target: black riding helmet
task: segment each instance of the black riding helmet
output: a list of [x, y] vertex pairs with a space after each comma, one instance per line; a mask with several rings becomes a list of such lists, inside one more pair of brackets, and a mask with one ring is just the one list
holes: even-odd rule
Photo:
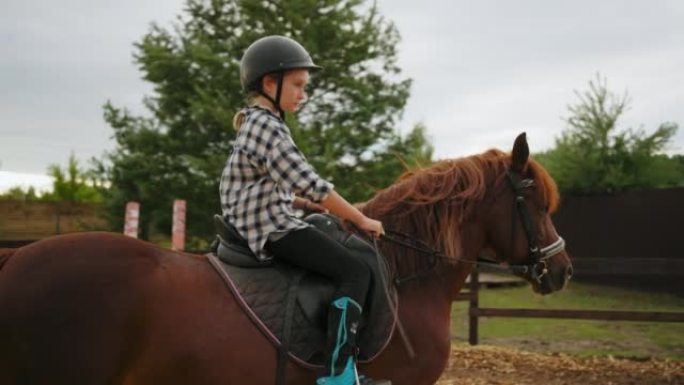
[[[247, 48], [241, 60], [240, 77], [242, 88], [246, 91], [255, 91], [264, 96], [273, 103], [283, 118], [284, 114], [280, 106], [283, 76], [286, 71], [294, 69], [300, 69], [317, 70], [322, 68], [314, 63], [306, 49], [293, 39], [283, 36], [273, 35], [258, 39]], [[263, 91], [261, 79], [268, 74], [277, 74], [277, 84], [276, 99], [272, 98]]]

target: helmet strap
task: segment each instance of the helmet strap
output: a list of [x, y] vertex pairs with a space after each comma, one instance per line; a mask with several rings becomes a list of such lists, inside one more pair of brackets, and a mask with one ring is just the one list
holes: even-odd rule
[[282, 94], [283, 80], [284, 76], [284, 72], [278, 72], [277, 77], [277, 88], [276, 93], [275, 106], [279, 113], [280, 117], [284, 120], [285, 118], [285, 114], [280, 105], [280, 102]]
[[275, 75], [277, 79], [276, 97], [275, 99], [266, 93], [260, 85], [259, 89], [259, 93], [271, 102], [276, 109], [281, 119], [285, 120], [285, 114], [280, 105], [280, 102], [282, 94], [283, 80], [284, 76], [284, 72], [279, 72]]

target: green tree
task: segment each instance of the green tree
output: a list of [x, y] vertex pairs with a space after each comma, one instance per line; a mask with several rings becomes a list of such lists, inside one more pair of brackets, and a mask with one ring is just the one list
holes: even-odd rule
[[64, 168], [57, 164], [53, 164], [49, 166], [47, 172], [53, 179], [51, 192], [38, 193], [32, 185], [25, 189], [20, 186], [13, 187], [6, 192], [0, 195], [0, 198], [5, 199], [27, 201], [83, 202], [98, 203], [102, 201], [102, 196], [100, 192], [103, 188], [92, 171], [80, 168], [74, 155], [72, 153], [69, 158], [67, 166]]
[[48, 175], [53, 178], [53, 191], [43, 195], [42, 199], [63, 202], [100, 202], [102, 197], [97, 186], [90, 177], [89, 172], [79, 168], [75, 155], [71, 154], [66, 168], [62, 169], [59, 165], [55, 164], [50, 165], [48, 169]]
[[360, 162], [351, 172], [357, 172], [362, 167], [363, 173], [372, 177], [365, 180], [352, 176], [356, 180], [348, 185], [350, 195], [364, 198], [368, 198], [377, 191], [392, 184], [402, 172], [410, 169], [429, 165], [432, 161], [433, 147], [426, 137], [426, 126], [419, 124], [404, 136], [396, 134], [390, 141], [388, 145], [368, 160]]
[[575, 92], [580, 101], [568, 107], [570, 114], [566, 121], [568, 127], [555, 142], [555, 148], [547, 152], [536, 156], [547, 168], [556, 180], [562, 191], [574, 193], [589, 193], [618, 191], [630, 188], [657, 187], [680, 185], [684, 182], [684, 170], [679, 162], [662, 154], [679, 127], [674, 123], [663, 123], [650, 135], [640, 129], [619, 129], [618, 121], [628, 107], [629, 101], [627, 93], [621, 96], [616, 95], [608, 90], [606, 80], [597, 75], [596, 79], [589, 82], [589, 89], [581, 93]]
[[36, 192], [34, 187], [30, 186], [25, 189], [20, 186], [11, 187], [11, 188], [0, 195], [0, 199], [20, 201], [36, 201], [40, 199], [39, 195]]
[[312, 77], [309, 101], [296, 116], [288, 116], [288, 122], [295, 140], [319, 173], [334, 183], [339, 191], [351, 200], [367, 199], [375, 187], [382, 187], [403, 170], [402, 163], [390, 154], [399, 153], [408, 159], [429, 157], [430, 147], [422, 136], [423, 128], [415, 128], [407, 138], [396, 136], [395, 125], [409, 96], [410, 80], [403, 77], [396, 63], [396, 47], [400, 38], [395, 26], [379, 15], [374, 4], [369, 5], [360, 0], [288, 0], [282, 1], [232, 0], [188, 0], [182, 17], [171, 32], [155, 25], [136, 45], [135, 58], [146, 80], [154, 84], [154, 95], [146, 97], [145, 104], [152, 116], [140, 117], [107, 103], [104, 108], [105, 120], [113, 127], [117, 148], [96, 163], [96, 171], [112, 183], [104, 199], [113, 224], [119, 227], [125, 202], [132, 199], [142, 203], [142, 236], [146, 237], [155, 228], [166, 231], [170, 228], [172, 199], [180, 198], [188, 200], [188, 235], [206, 237], [212, 232], [209, 216], [219, 210], [218, 181], [221, 170], [230, 153], [233, 139], [232, 116], [244, 102], [239, 83], [239, 60], [244, 49], [258, 37], [274, 34], [290, 36], [301, 42], [324, 69]]

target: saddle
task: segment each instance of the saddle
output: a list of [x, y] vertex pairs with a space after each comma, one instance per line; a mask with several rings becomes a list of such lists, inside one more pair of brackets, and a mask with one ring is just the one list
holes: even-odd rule
[[[242, 308], [259, 329], [279, 350], [286, 349], [289, 357], [302, 366], [312, 369], [323, 366], [327, 321], [327, 312], [335, 291], [333, 283], [320, 275], [278, 260], [259, 261], [233, 227], [226, 223], [221, 216], [216, 215], [217, 239], [212, 253], [206, 255], [212, 265], [222, 277]], [[368, 363], [381, 353], [388, 344], [396, 323], [391, 305], [397, 306], [397, 297], [393, 286], [382, 288], [389, 272], [384, 258], [378, 258], [374, 248], [367, 242], [356, 235], [344, 230], [336, 217], [324, 214], [312, 214], [304, 220], [326, 233], [365, 261], [372, 270], [371, 284], [366, 301], [366, 308], [358, 335], [359, 361]], [[393, 304], [388, 304], [386, 289]]]

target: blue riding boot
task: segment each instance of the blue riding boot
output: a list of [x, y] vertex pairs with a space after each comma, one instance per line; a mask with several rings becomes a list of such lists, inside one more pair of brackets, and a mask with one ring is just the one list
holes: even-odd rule
[[325, 376], [316, 379], [316, 385], [391, 385], [390, 381], [375, 381], [358, 373], [356, 366], [356, 341], [362, 310], [361, 306], [350, 297], [341, 297], [333, 301], [328, 314], [327, 352], [325, 371]]

